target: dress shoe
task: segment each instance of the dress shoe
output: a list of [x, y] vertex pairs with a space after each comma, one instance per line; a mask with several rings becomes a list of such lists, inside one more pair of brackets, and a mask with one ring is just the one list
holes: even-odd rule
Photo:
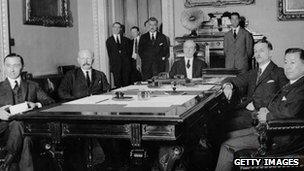
[[11, 154], [7, 154], [2, 165], [1, 164], [1, 168], [6, 168], [10, 166], [13, 161], [14, 157], [15, 156]]

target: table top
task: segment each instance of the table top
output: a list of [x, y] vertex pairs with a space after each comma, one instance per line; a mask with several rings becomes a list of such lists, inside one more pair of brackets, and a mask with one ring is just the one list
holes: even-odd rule
[[[154, 122], [182, 122], [193, 113], [200, 109], [211, 100], [221, 94], [221, 86], [206, 82], [203, 84], [188, 86], [179, 85], [173, 93], [171, 85], [166, 85], [156, 88], [150, 88], [146, 85], [135, 85], [124, 87], [102, 95], [95, 95], [60, 104], [57, 104], [43, 108], [37, 111], [33, 111], [22, 114], [18, 114], [12, 117], [12, 119], [19, 120], [63, 120], [67, 121], [78, 120], [114, 121], [143, 122], [149, 121]], [[142, 91], [148, 91], [151, 97], [142, 101], [137, 94]], [[122, 99], [116, 99], [115, 93], [117, 91], [125, 93], [126, 100]]]

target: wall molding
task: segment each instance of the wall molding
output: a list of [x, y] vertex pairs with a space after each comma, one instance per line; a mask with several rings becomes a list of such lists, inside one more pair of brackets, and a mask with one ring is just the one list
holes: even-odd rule
[[4, 73], [4, 65], [3, 60], [5, 56], [9, 54], [10, 50], [9, 41], [9, 30], [8, 11], [8, 0], [0, 0], [1, 4], [0, 11], [0, 81], [4, 80], [5, 76]]

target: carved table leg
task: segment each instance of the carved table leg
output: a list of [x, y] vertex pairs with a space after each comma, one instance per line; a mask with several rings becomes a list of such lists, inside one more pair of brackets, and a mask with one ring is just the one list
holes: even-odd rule
[[131, 124], [131, 136], [130, 138], [131, 144], [133, 148], [130, 153], [130, 157], [132, 162], [132, 164], [137, 165], [142, 165], [147, 156], [147, 154], [146, 150], [141, 148], [141, 139], [142, 135], [141, 130], [141, 125], [139, 124]]

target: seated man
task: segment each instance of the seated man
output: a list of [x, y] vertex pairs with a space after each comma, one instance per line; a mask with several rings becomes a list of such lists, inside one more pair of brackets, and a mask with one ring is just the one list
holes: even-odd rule
[[[6, 75], [6, 79], [0, 83], [0, 108], [1, 106], [0, 115], [0, 132], [1, 136], [0, 137], [1, 141], [6, 142], [5, 148], [7, 152], [4, 163], [1, 167], [9, 167], [13, 160], [20, 160], [19, 164], [20, 170], [33, 170], [33, 165], [29, 147], [30, 140], [26, 137], [23, 141], [23, 127], [21, 123], [17, 121], [7, 122], [9, 112], [8, 114], [6, 111], [9, 106], [21, 103], [26, 102], [30, 110], [39, 107], [43, 105], [47, 105], [54, 102], [53, 99], [49, 98], [42, 90], [38, 85], [38, 84], [31, 81], [21, 79], [21, 75], [24, 65], [23, 59], [20, 55], [14, 54], [8, 54], [4, 59], [4, 68]], [[20, 157], [21, 151], [22, 153]]]
[[228, 100], [230, 100], [234, 89], [238, 94], [242, 94], [239, 92], [245, 90], [246, 94], [245, 100], [241, 100], [243, 101], [235, 107], [233, 113], [229, 114], [223, 124], [225, 131], [230, 131], [242, 129], [251, 127], [253, 122], [252, 117], [256, 117], [256, 112], [263, 107], [267, 107], [273, 95], [285, 85], [289, 81], [284, 74], [284, 71], [271, 61], [273, 49], [272, 44], [264, 38], [255, 44], [254, 49], [254, 56], [258, 64], [259, 64], [259, 68], [253, 69], [241, 74], [236, 77], [226, 80], [223, 85], [224, 93]]
[[[286, 84], [282, 89], [277, 92], [271, 101], [267, 108], [263, 107], [258, 111], [258, 118], [259, 122], [263, 123], [269, 120], [273, 120], [287, 118], [304, 118], [304, 75], [304, 50], [297, 48], [290, 48], [285, 51], [285, 57], [284, 70], [285, 74], [289, 80], [289, 84]], [[233, 164], [234, 152], [244, 149], [259, 148], [258, 133], [255, 127], [250, 128], [231, 132], [232, 138], [223, 143], [221, 147], [217, 165], [216, 168], [217, 171], [228, 171], [232, 169]], [[278, 148], [282, 148], [287, 145], [293, 141], [297, 141], [298, 139], [294, 137], [288, 136], [282, 136], [284, 137], [277, 138], [274, 143], [276, 143]], [[302, 136], [297, 138], [303, 138]]]
[[194, 56], [196, 51], [196, 43], [192, 40], [186, 40], [183, 45], [184, 59], [181, 59], [175, 62], [174, 63], [169, 73], [170, 78], [172, 78], [176, 75], [182, 75], [187, 78], [190, 79], [195, 78], [202, 77], [202, 69], [207, 68], [207, 64], [202, 60]]
[[91, 68], [94, 61], [93, 54], [88, 50], [80, 50], [78, 54], [78, 56], [77, 60], [80, 66], [81, 67], [74, 70], [68, 71], [61, 82], [60, 87], [59, 85], [58, 93], [60, 98], [66, 100], [71, 100], [97, 94], [101, 94], [109, 91], [110, 87], [106, 77], [104, 73], [100, 71]]
[[[106, 77], [104, 73], [98, 70], [92, 69], [92, 65], [94, 61], [93, 54], [88, 50], [80, 50], [78, 54], [77, 60], [80, 66], [81, 67], [67, 72], [62, 81], [59, 87], [58, 92], [60, 98], [66, 100], [71, 100], [80, 98], [92, 95], [101, 94], [109, 91], [110, 87]], [[88, 150], [88, 141], [84, 140], [76, 143], [73, 139], [71, 142], [71, 149], [67, 149], [67, 151], [71, 150], [69, 151], [73, 154], [67, 157], [73, 156], [66, 161], [72, 160], [69, 165], [67, 170], [85, 170], [85, 163], [80, 163], [86, 161], [87, 156], [82, 153], [88, 153], [87, 148]], [[103, 162], [105, 158], [103, 150], [100, 145], [97, 139], [93, 139], [92, 142], [93, 149], [92, 154], [92, 161], [95, 168], [99, 167], [99, 165]], [[83, 148], [80, 152], [74, 148], [77, 145]], [[77, 159], [81, 161], [75, 162]]]

